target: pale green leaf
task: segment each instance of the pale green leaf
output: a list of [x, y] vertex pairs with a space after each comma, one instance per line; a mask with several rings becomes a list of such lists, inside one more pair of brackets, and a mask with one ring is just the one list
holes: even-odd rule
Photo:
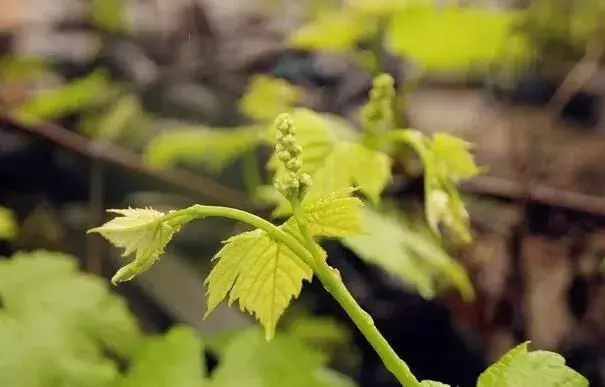
[[505, 46], [508, 52], [513, 52], [511, 45], [515, 46], [513, 51], [521, 55], [527, 51], [528, 44], [519, 38], [510, 39], [512, 29], [523, 13], [516, 11], [491, 10], [484, 8], [474, 8], [451, 5], [437, 8], [434, 4], [422, 4], [408, 7], [394, 14], [391, 18], [386, 33], [386, 45], [393, 52], [419, 62], [427, 71], [454, 70], [467, 70], [476, 65], [486, 65], [502, 56], [500, 52]]
[[360, 144], [356, 144], [350, 156], [353, 163], [351, 170], [352, 174], [352, 180], [366, 196], [370, 199], [372, 203], [376, 204], [380, 203], [380, 197], [383, 191], [390, 182], [392, 177], [391, 170], [392, 159], [387, 154], [372, 150]]
[[279, 335], [269, 342], [263, 339], [263, 335], [254, 329], [240, 333], [230, 341], [222, 356], [218, 367], [214, 372], [212, 378], [212, 387], [233, 387], [237, 386], [258, 387], [310, 387], [336, 387], [349, 386], [342, 377], [338, 378], [327, 372], [327, 359], [321, 352], [311, 349], [295, 338]]
[[420, 132], [412, 130], [396, 130], [389, 134], [394, 141], [402, 141], [411, 146], [420, 157], [424, 165], [425, 191], [425, 210], [428, 223], [434, 233], [439, 234], [439, 226], [442, 222], [457, 238], [464, 242], [468, 242], [472, 239], [468, 214], [455, 184], [458, 180], [471, 178], [484, 171], [477, 166], [470, 151], [470, 144], [463, 140], [447, 134], [436, 134], [431, 138], [423, 136]]
[[455, 182], [474, 177], [481, 173], [482, 169], [478, 167], [470, 151], [472, 144], [462, 139], [446, 133], [434, 133], [430, 144], [434, 160], [440, 170], [439, 174], [446, 176]]
[[78, 271], [79, 261], [71, 256], [43, 251], [27, 253], [17, 253], [9, 260], [0, 260], [0, 292], [3, 306], [0, 312], [0, 347], [12, 349], [0, 352], [0, 385], [15, 387], [45, 387], [52, 385], [67, 387], [109, 387], [118, 375], [117, 365], [105, 355], [107, 348], [125, 358], [137, 351], [142, 342], [142, 335], [135, 316], [130, 312], [126, 303], [110, 293], [104, 280]]
[[0, 206], [0, 240], [12, 240], [16, 236], [18, 229], [16, 220], [13, 211], [5, 207]]
[[134, 357], [127, 373], [116, 387], [202, 387], [209, 384], [206, 380], [204, 360], [202, 356], [203, 347], [198, 333], [192, 328], [185, 326], [175, 326], [163, 336], [155, 337], [149, 340]]
[[30, 82], [42, 76], [52, 72], [52, 67], [44, 60], [40, 58], [8, 55], [3, 55], [0, 59], [0, 78], [3, 82], [10, 81], [28, 81]]
[[479, 387], [532, 387], [537, 385], [547, 387], [585, 387], [589, 385], [587, 380], [581, 375], [566, 365], [563, 357], [556, 353], [541, 350], [531, 352], [527, 350], [529, 342], [525, 342], [512, 349], [499, 360], [480, 375], [477, 385]]
[[261, 121], [268, 121], [272, 120], [280, 114], [290, 110], [302, 97], [302, 93], [300, 89], [290, 84], [284, 80], [262, 75], [258, 75], [253, 77], [245, 93], [239, 101], [239, 106], [242, 111], [251, 118]]
[[135, 252], [135, 257], [130, 263], [119, 269], [112, 279], [113, 284], [129, 280], [148, 269], [160, 256], [178, 228], [162, 220], [164, 213], [151, 209], [127, 209], [125, 210], [107, 210], [122, 215], [116, 217], [99, 227], [88, 230], [100, 234], [117, 247], [124, 249], [123, 258]]
[[57, 88], [38, 92], [16, 108], [13, 112], [17, 118], [27, 123], [36, 123], [54, 119], [98, 105], [108, 100], [112, 93], [112, 89], [107, 76], [104, 71], [97, 71], [82, 78], [73, 81]]
[[155, 137], [149, 144], [145, 152], [144, 159], [149, 166], [160, 168], [171, 167], [181, 162], [194, 163], [203, 163], [213, 172], [219, 172], [244, 153], [255, 148], [261, 140], [258, 126], [236, 128], [212, 129], [204, 127], [194, 128], [188, 128], [166, 131]]
[[217, 253], [213, 259], [218, 261], [205, 281], [208, 296], [207, 315], [229, 294], [229, 305], [238, 300], [241, 309], [254, 315], [264, 327], [267, 339], [273, 338], [277, 322], [292, 299], [298, 297], [301, 291], [303, 280], [311, 281], [313, 271], [305, 264], [287, 247], [273, 240], [263, 231], [258, 229], [253, 231], [240, 234], [227, 240], [224, 247]]
[[449, 385], [444, 383], [430, 380], [423, 380], [420, 384], [421, 387], [450, 387]]
[[90, 13], [92, 22], [98, 27], [109, 32], [125, 32], [128, 28], [126, 8], [127, 6], [125, 0], [91, 0], [90, 7]]
[[346, 9], [326, 13], [321, 15], [316, 19], [296, 30], [288, 37], [288, 43], [293, 47], [307, 49], [340, 52], [347, 52], [353, 49], [356, 43], [363, 38], [370, 36], [376, 30], [376, 25], [373, 20], [355, 12], [351, 12]]
[[[351, 195], [356, 190], [351, 188], [346, 188], [327, 195], [309, 204], [304, 207], [304, 212], [307, 218], [308, 226], [309, 230], [313, 236], [334, 237], [344, 237], [363, 233], [363, 226], [361, 222], [361, 217], [360, 208], [363, 204], [361, 200]], [[292, 217], [286, 222], [285, 227], [290, 228], [298, 228], [296, 218]]]
[[137, 97], [133, 95], [125, 95], [117, 100], [101, 118], [97, 123], [96, 129], [94, 127], [93, 138], [111, 141], [122, 135], [127, 126], [137, 115], [141, 114], [142, 107]]
[[457, 288], [464, 299], [472, 299], [474, 295], [474, 290], [471, 282], [464, 268], [452, 258], [432, 239], [408, 228], [400, 222], [364, 206], [362, 213], [362, 223], [365, 227], [366, 234], [343, 239], [344, 244], [357, 254], [361, 258], [386, 270], [414, 288], [423, 296], [432, 299], [443, 284]]

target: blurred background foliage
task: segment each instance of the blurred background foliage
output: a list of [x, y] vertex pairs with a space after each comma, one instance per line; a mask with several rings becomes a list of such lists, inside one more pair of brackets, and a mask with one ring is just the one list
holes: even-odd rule
[[[352, 157], [345, 146], [362, 142], [360, 110], [367, 100], [373, 76], [384, 71], [395, 77], [397, 92], [395, 127], [450, 132], [474, 143], [480, 166], [489, 166], [489, 177], [508, 180], [480, 180], [462, 195], [469, 204], [475, 242], [462, 248], [449, 233], [436, 239], [425, 220], [423, 167], [409, 145], [395, 144], [379, 151], [392, 165], [393, 181], [384, 188], [373, 183], [381, 171], [363, 163], [349, 167], [366, 178], [368, 236], [322, 243], [353, 293], [418, 377], [470, 387], [484, 367], [517, 342], [530, 338], [541, 347], [562, 350], [595, 387], [603, 384], [601, 343], [605, 326], [597, 313], [601, 300], [601, 275], [597, 268], [604, 249], [598, 243], [605, 207], [599, 202], [605, 177], [598, 174], [602, 121], [600, 72], [605, 34], [601, 28], [605, 7], [599, 0], [579, 2], [562, 0], [445, 2], [427, 0], [269, 1], [182, 2], [99, 0], [29, 2], [16, 0], [14, 17], [3, 17], [0, 68], [0, 240], [6, 260], [0, 261], [1, 343], [0, 363], [0, 384], [14, 386], [83, 385], [220, 386], [327, 385], [393, 386], [379, 360], [317, 283], [311, 284], [284, 318], [279, 338], [267, 344], [245, 316], [225, 307], [207, 321], [201, 321], [205, 303], [201, 284], [220, 241], [241, 230], [228, 221], [198, 222], [183, 230], [156, 268], [132, 284], [109, 290], [107, 281], [120, 259], [97, 237], [84, 235], [85, 228], [102, 223], [105, 208], [152, 207], [163, 210], [198, 202], [236, 206], [264, 216], [284, 216], [270, 184], [272, 165], [270, 123], [278, 113], [293, 109], [310, 132], [305, 148], [314, 152], [305, 165], [335, 177], [347, 174], [329, 162]], [[540, 328], [559, 317], [537, 306], [557, 304], [533, 294], [552, 294], [564, 305], [563, 332]], [[528, 184], [535, 181], [586, 195], [565, 201], [562, 194], [530, 196]], [[562, 279], [550, 288], [534, 287], [545, 277]], [[539, 157], [570, 163], [537, 166]], [[531, 262], [553, 258], [532, 273]]]

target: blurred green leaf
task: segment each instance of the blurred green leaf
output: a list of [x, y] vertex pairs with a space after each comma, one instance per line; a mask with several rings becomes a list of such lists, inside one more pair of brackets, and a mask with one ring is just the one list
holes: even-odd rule
[[470, 151], [471, 144], [463, 140], [445, 133], [436, 133], [430, 139], [418, 131], [412, 130], [395, 130], [387, 134], [393, 141], [401, 141], [411, 146], [420, 157], [424, 165], [425, 193], [425, 209], [427, 221], [432, 231], [436, 234], [440, 234], [439, 224], [443, 223], [462, 242], [467, 243], [472, 240], [470, 223], [468, 214], [456, 186], [457, 181], [470, 178], [482, 173], [485, 169], [477, 166]]
[[326, 13], [295, 31], [288, 38], [288, 43], [293, 47], [305, 49], [320, 50], [338, 52], [347, 52], [353, 49], [356, 43], [363, 38], [370, 36], [376, 31], [376, 24], [374, 20], [356, 12], [350, 12], [346, 9], [342, 9]]
[[16, 236], [18, 229], [16, 220], [13, 211], [5, 207], [0, 206], [0, 240], [12, 240]]
[[90, 16], [93, 23], [98, 27], [109, 32], [123, 32], [127, 31], [128, 27], [126, 8], [127, 3], [123, 0], [91, 0], [90, 7]]
[[57, 88], [38, 92], [19, 106], [13, 111], [17, 118], [27, 123], [36, 123], [55, 119], [102, 103], [108, 100], [112, 91], [109, 81], [104, 71], [99, 70], [79, 79], [66, 84]]
[[469, 300], [474, 299], [474, 290], [471, 282], [464, 268], [452, 258], [432, 239], [416, 231], [410, 229], [400, 222], [393, 218], [366, 207], [363, 211], [363, 224], [367, 234], [348, 237], [343, 240], [344, 244], [366, 261], [375, 264], [404, 281], [418, 291], [423, 297], [431, 298], [436, 295], [442, 284], [457, 288], [464, 299]]
[[585, 387], [589, 385], [588, 380], [565, 364], [565, 359], [559, 354], [543, 350], [533, 351], [528, 350], [529, 342], [524, 342], [511, 350], [479, 376], [477, 387], [506, 387], [510, 386], [521, 387], [533, 387], [537, 385], [547, 387]]
[[527, 54], [529, 49], [528, 43], [518, 37], [511, 38], [513, 24], [518, 22], [523, 14], [517, 11], [496, 11], [458, 6], [437, 7], [433, 4], [408, 7], [392, 16], [386, 34], [386, 45], [392, 52], [419, 62], [427, 71], [454, 70], [465, 70], [475, 65], [486, 65], [500, 56], [500, 51], [506, 47], [508, 61], [512, 60], [510, 53], [514, 52], [520, 55]]
[[171, 167], [180, 162], [201, 163], [209, 168], [214, 174], [219, 172], [235, 159], [241, 157], [244, 152], [254, 149], [261, 141], [260, 128], [256, 126], [249, 127], [214, 129], [203, 127], [194, 127], [165, 131], [151, 140], [145, 152], [144, 159], [148, 166], [159, 168]]
[[128, 372], [116, 387], [202, 387], [208, 385], [205, 373], [205, 361], [203, 357], [203, 348], [201, 340], [197, 332], [188, 326], [175, 326], [163, 336], [152, 338], [143, 346], [133, 360]]
[[116, 364], [104, 355], [104, 349], [109, 349], [123, 356], [128, 356], [138, 350], [142, 337], [136, 320], [122, 300], [112, 295], [103, 280], [77, 271], [78, 263], [74, 258], [63, 254], [39, 251], [30, 253], [17, 253], [9, 260], [0, 260], [0, 293], [3, 307], [0, 311], [0, 347], [6, 349], [0, 353], [0, 385], [15, 387], [46, 387], [50, 385], [59, 385], [65, 387], [108, 387], [118, 376]]
[[245, 93], [239, 101], [239, 106], [242, 111], [251, 118], [261, 121], [271, 121], [280, 114], [290, 110], [295, 104], [299, 102], [302, 96], [301, 90], [294, 86], [283, 80], [263, 75], [258, 75], [253, 77], [248, 86]]
[[0, 58], [0, 79], [3, 81], [31, 81], [42, 75], [49, 73], [53, 70], [51, 67], [44, 59], [32, 57], [26, 57], [9, 55], [5, 55]]
[[342, 377], [336, 377], [330, 372], [326, 372], [327, 358], [319, 352], [313, 350], [294, 338], [279, 335], [269, 342], [265, 340], [263, 334], [257, 330], [253, 329], [239, 334], [231, 340], [224, 352], [218, 367], [214, 372], [212, 378], [212, 387], [236, 387], [245, 386], [280, 387], [284, 386], [293, 387], [335, 387], [347, 386], [346, 379]]
[[110, 141], [115, 140], [123, 134], [129, 124], [139, 116], [142, 112], [140, 101], [135, 95], [124, 95], [108, 108], [106, 112], [99, 117], [94, 122], [94, 128], [89, 128], [88, 132], [93, 138], [101, 140]]

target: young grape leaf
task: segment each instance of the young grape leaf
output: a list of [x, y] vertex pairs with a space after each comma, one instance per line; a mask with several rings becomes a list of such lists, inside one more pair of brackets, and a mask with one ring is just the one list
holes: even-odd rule
[[[218, 261], [205, 281], [208, 295], [208, 303], [206, 317], [229, 293], [229, 305], [238, 300], [241, 309], [255, 315], [265, 329], [267, 340], [273, 337], [277, 322], [292, 299], [298, 297], [301, 291], [303, 280], [311, 281], [313, 271], [286, 246], [274, 240], [262, 230], [257, 230], [243, 233], [228, 239], [223, 247], [212, 259]], [[326, 196], [303, 208], [311, 231], [315, 236], [343, 236], [357, 234], [362, 230], [359, 214], [360, 200], [351, 196], [353, 189], [347, 189]], [[292, 217], [279, 228], [302, 240], [296, 221]], [[325, 252], [317, 244], [315, 247], [325, 256]]]
[[589, 385], [588, 381], [581, 375], [566, 365], [563, 357], [556, 353], [541, 350], [529, 352], [528, 348], [529, 342], [525, 342], [512, 349], [499, 360], [480, 375], [477, 385], [479, 387], [506, 387], [510, 386], [521, 387], [532, 387], [538, 385], [548, 387], [585, 387]]
[[5, 207], [0, 206], [0, 240], [9, 240], [13, 239], [16, 235], [17, 231], [17, 225], [15, 217], [13, 211]]
[[351, 385], [351, 381], [346, 381], [343, 377], [337, 378], [332, 373], [328, 373], [327, 364], [328, 359], [321, 352], [313, 350], [295, 338], [279, 335], [269, 342], [263, 340], [263, 336], [255, 329], [241, 332], [229, 342], [222, 355], [218, 367], [214, 372], [212, 378], [212, 387], [252, 386], [273, 387], [287, 386], [292, 387], [342, 387]]
[[100, 234], [117, 247], [124, 248], [123, 258], [135, 252], [135, 257], [133, 261], [118, 270], [112, 279], [112, 283], [125, 282], [148, 269], [159, 257], [178, 229], [178, 227], [163, 221], [164, 213], [151, 209], [135, 209], [117, 210], [107, 210], [120, 215], [102, 225], [87, 232], [95, 232]]
[[105, 31], [116, 33], [117, 32], [124, 32], [128, 29], [127, 14], [127, 5], [125, 0], [92, 0], [90, 4], [90, 14], [92, 23]]
[[474, 295], [474, 290], [471, 282], [466, 272], [462, 266], [442, 250], [434, 241], [419, 233], [406, 228], [401, 222], [368, 208], [363, 208], [362, 215], [362, 223], [367, 234], [347, 237], [343, 240], [344, 244], [366, 261], [375, 264], [401, 279], [414, 288], [424, 297], [431, 298], [435, 296], [440, 281], [457, 288], [464, 299], [472, 299]]
[[240, 110], [251, 118], [262, 122], [272, 120], [280, 114], [290, 110], [302, 98], [302, 94], [301, 90], [294, 86], [283, 80], [263, 75], [258, 75], [253, 77], [245, 93], [239, 101]]
[[98, 105], [108, 100], [112, 93], [112, 89], [105, 71], [96, 71], [87, 76], [64, 85], [58, 88], [39, 92], [17, 107], [13, 112], [17, 118], [27, 123], [36, 123], [61, 117], [68, 114], [82, 110], [92, 106]]
[[214, 256], [213, 260], [218, 260], [206, 280], [208, 299], [206, 317], [210, 314], [218, 304], [224, 300], [229, 292], [229, 305], [238, 300], [241, 310], [254, 314], [265, 329], [265, 335], [268, 341], [274, 336], [276, 325], [278, 320], [292, 299], [298, 297], [301, 291], [303, 280], [311, 281], [313, 271], [305, 264], [287, 247], [270, 238], [264, 231], [258, 229], [253, 231], [240, 234], [227, 240], [224, 247]]
[[207, 166], [212, 172], [217, 173], [224, 169], [228, 164], [239, 157], [245, 152], [255, 148], [262, 140], [259, 127], [255, 126], [250, 127], [214, 129], [204, 127], [188, 128], [166, 131], [152, 139], [145, 152], [144, 160], [148, 166], [159, 168], [171, 167], [180, 162], [200, 162]]
[[0, 310], [0, 347], [12, 349], [0, 352], [0, 385], [16, 387], [45, 387], [50, 384], [68, 387], [110, 387], [118, 375], [117, 365], [105, 355], [107, 349], [126, 358], [137, 352], [142, 342], [142, 335], [135, 317], [130, 312], [125, 302], [110, 293], [104, 280], [78, 271], [78, 261], [72, 256], [42, 251], [27, 253], [17, 253], [9, 260], [0, 260], [0, 293], [3, 306]]
[[467, 70], [474, 65], [488, 63], [501, 58], [499, 50], [506, 46], [508, 52], [513, 50], [518, 55], [527, 55], [529, 51], [528, 43], [517, 36], [511, 40], [511, 33], [514, 25], [524, 13], [517, 11], [494, 11], [486, 9], [464, 7], [455, 5], [437, 8], [431, 1], [405, 7], [391, 16], [386, 33], [386, 43], [390, 51], [417, 61], [428, 71], [456, 71]]
[[455, 233], [453, 234], [464, 242], [468, 242], [472, 239], [467, 211], [456, 187], [456, 183], [461, 180], [471, 178], [484, 171], [476, 165], [474, 159], [469, 151], [471, 144], [463, 140], [444, 133], [436, 134], [431, 138], [427, 138], [417, 131], [411, 130], [396, 130], [389, 134], [393, 139], [405, 142], [413, 148], [420, 157], [424, 165], [425, 185], [425, 210], [428, 223], [434, 233], [439, 234], [439, 224], [442, 223]]
[[205, 373], [205, 366], [202, 351], [203, 347], [198, 333], [192, 328], [185, 326], [174, 326], [163, 336], [155, 337], [148, 340], [134, 357], [127, 373], [115, 387], [139, 387], [143, 386], [150, 387], [201, 387], [209, 385]]
[[[349, 188], [338, 191], [323, 197], [316, 201], [304, 207], [304, 212], [307, 218], [309, 225], [309, 230], [313, 236], [336, 237], [343, 237], [364, 233], [359, 210], [364, 203], [359, 199], [351, 195], [356, 189]], [[291, 217], [283, 227], [290, 229], [297, 229], [298, 226], [295, 218]]]

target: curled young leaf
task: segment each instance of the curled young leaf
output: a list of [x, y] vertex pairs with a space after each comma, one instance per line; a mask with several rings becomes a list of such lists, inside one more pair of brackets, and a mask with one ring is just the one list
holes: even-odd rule
[[147, 270], [160, 256], [172, 238], [178, 227], [163, 221], [164, 213], [151, 209], [129, 209], [117, 210], [107, 210], [120, 215], [101, 226], [88, 231], [100, 234], [117, 247], [125, 249], [121, 256], [125, 257], [135, 253], [135, 258], [130, 263], [119, 269], [117, 273], [112, 277], [112, 283], [116, 284], [122, 282], [130, 280], [135, 276]]

